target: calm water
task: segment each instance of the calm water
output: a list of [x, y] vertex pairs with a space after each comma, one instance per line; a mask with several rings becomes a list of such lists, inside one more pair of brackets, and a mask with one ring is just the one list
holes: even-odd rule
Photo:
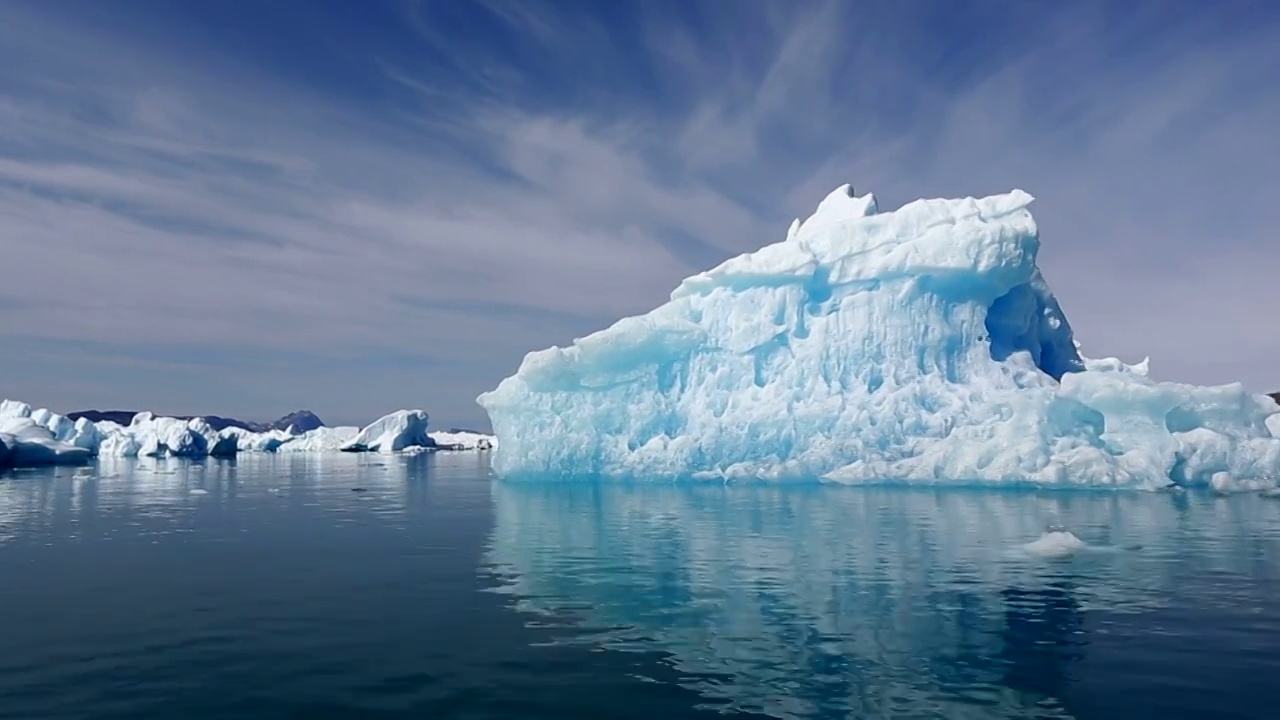
[[[492, 483], [481, 454], [409, 457], [243, 457], [235, 462], [128, 461], [85, 469], [0, 474], [0, 718], [669, 718], [718, 716], [960, 718], [1270, 718], [1280, 700], [1280, 499], [1087, 492], [1053, 493], [806, 487]], [[1066, 557], [1045, 557], [1032, 543], [1050, 523], [1064, 525], [1089, 546]]]

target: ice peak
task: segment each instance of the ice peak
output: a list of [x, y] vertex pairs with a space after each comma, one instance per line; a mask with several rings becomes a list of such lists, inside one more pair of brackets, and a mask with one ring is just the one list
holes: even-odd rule
[[879, 213], [877, 201], [872, 193], [859, 198], [851, 184], [844, 184], [832, 191], [821, 201], [813, 214], [799, 226], [804, 229], [868, 217]]

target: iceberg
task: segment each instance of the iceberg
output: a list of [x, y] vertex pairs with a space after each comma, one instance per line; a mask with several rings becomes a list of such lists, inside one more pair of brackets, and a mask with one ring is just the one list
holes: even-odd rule
[[496, 444], [495, 438], [490, 435], [473, 431], [459, 430], [430, 432], [429, 434], [436, 446], [443, 450], [483, 451], [492, 449]]
[[233, 438], [238, 452], [275, 452], [283, 445], [293, 440], [297, 436], [285, 430], [271, 430], [263, 432], [255, 432], [237, 427], [228, 427], [220, 432], [223, 438]]
[[0, 418], [0, 467], [30, 467], [52, 465], [73, 465], [87, 463], [93, 455], [90, 450], [58, 440], [50, 429], [33, 417], [11, 416]]
[[355, 438], [360, 432], [360, 428], [352, 426], [336, 426], [315, 428], [290, 439], [279, 446], [276, 451], [282, 453], [301, 453], [334, 452]]
[[[0, 467], [72, 463], [80, 463], [91, 457], [180, 457], [185, 458], [230, 457], [240, 453], [392, 452], [431, 450], [487, 450], [496, 444], [492, 436], [470, 431], [428, 432], [428, 414], [421, 410], [401, 410], [382, 417], [366, 427], [316, 427], [319, 418], [302, 411], [282, 419], [277, 425], [288, 421], [288, 428], [257, 431], [234, 425], [218, 429], [204, 417], [183, 418], [165, 417], [149, 412], [131, 413], [128, 425], [107, 419], [91, 420], [83, 415], [74, 420], [45, 409], [33, 409], [28, 403], [6, 400], [0, 403]], [[123, 420], [118, 412], [110, 415]]]
[[413, 448], [434, 448], [436, 443], [427, 435], [428, 414], [421, 410], [400, 410], [383, 417], [361, 430], [356, 436], [339, 446], [339, 450], [347, 452], [375, 452], [390, 453]]
[[1027, 192], [1017, 191], [981, 198], [922, 200], [882, 213], [873, 195], [856, 196], [847, 184], [829, 195], [808, 220], [794, 222], [785, 239], [686, 279], [660, 307], [571, 343], [526, 355], [516, 373], [479, 398], [499, 439], [493, 466], [499, 476], [611, 476], [627, 478], [810, 479], [848, 483], [903, 481], [943, 483], [1005, 482], [1159, 488], [1169, 484], [1208, 485], [1220, 474], [1255, 483], [1273, 483], [1280, 470], [1277, 404], [1236, 384], [1207, 388], [1150, 379], [1147, 364], [1082, 358], [1065, 315], [1036, 264], [1040, 241]]
[[188, 420], [166, 417], [158, 417], [150, 412], [139, 412], [133, 419], [128, 429], [139, 441], [143, 449], [140, 454], [151, 457], [178, 457], [195, 458], [209, 455], [210, 440], [216, 438], [216, 433], [205, 421], [198, 419]]

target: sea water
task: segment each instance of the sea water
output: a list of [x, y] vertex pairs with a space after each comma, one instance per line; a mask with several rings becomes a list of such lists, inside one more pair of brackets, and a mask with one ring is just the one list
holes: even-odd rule
[[493, 480], [483, 452], [413, 456], [243, 456], [233, 461], [130, 460], [87, 467], [0, 474], [0, 718], [453, 718], [858, 717], [951, 718], [1272, 717], [1280, 688], [1280, 500], [1241, 495], [701, 483], [507, 482]]

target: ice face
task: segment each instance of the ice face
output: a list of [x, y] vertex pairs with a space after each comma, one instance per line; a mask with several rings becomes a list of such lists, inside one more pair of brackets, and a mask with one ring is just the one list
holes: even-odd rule
[[665, 305], [562, 347], [528, 354], [514, 376], [480, 397], [500, 441], [493, 465], [498, 474], [787, 479], [819, 478], [845, 482], [900, 480], [937, 482], [1028, 481], [1040, 483], [1162, 486], [1171, 481], [1207, 484], [1216, 472], [1264, 480], [1280, 472], [1280, 443], [1267, 428], [1277, 406], [1234, 385], [1208, 389], [1156, 382], [1146, 377], [1146, 365], [1128, 366], [1118, 361], [1085, 361], [1077, 351], [1071, 327], [1035, 263], [1040, 244], [1027, 193], [1019, 191], [980, 199], [915, 201], [894, 212], [880, 213], [873, 197], [853, 197], [846, 185], [827, 197], [807, 221], [793, 225], [785, 241], [742, 255], [682, 282]]

